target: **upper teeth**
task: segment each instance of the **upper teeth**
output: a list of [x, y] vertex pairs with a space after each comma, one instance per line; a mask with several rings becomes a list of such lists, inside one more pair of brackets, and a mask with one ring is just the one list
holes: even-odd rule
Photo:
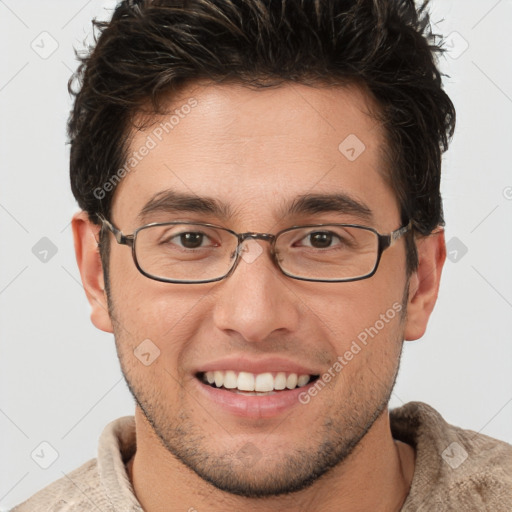
[[268, 372], [259, 374], [255, 374], [247, 372], [237, 372], [229, 370], [227, 371], [209, 371], [203, 374], [203, 380], [211, 384], [215, 383], [217, 387], [223, 387], [229, 389], [237, 389], [241, 391], [253, 391], [266, 392], [276, 390], [292, 389], [304, 386], [310, 381], [310, 375], [306, 374], [302, 374], [279, 372], [275, 374]]

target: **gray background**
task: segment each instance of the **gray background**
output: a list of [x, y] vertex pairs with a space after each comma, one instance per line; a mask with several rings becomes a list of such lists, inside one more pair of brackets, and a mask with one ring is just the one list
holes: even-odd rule
[[[75, 264], [69, 220], [77, 208], [68, 187], [68, 148], [65, 143], [65, 124], [70, 105], [66, 85], [75, 64], [73, 47], [81, 48], [85, 38], [90, 36], [90, 20], [95, 16], [107, 17], [115, 2], [96, 0], [15, 0], [0, 0], [1, 63], [0, 68], [0, 225], [3, 249], [0, 253], [0, 444], [0, 509], [4, 511], [95, 455], [98, 435], [109, 420], [132, 413], [134, 405], [119, 371], [112, 337], [95, 329], [89, 321], [89, 310]], [[447, 221], [446, 233], [451, 261], [446, 262], [439, 301], [424, 339], [406, 344], [399, 378], [392, 400], [392, 407], [413, 400], [425, 401], [439, 410], [449, 422], [512, 442], [512, 177], [512, 69], [510, 64], [512, 0], [435, 0], [433, 12], [438, 33], [443, 33], [449, 53], [442, 60], [447, 90], [455, 102], [458, 114], [457, 133], [445, 161], [442, 187]]]

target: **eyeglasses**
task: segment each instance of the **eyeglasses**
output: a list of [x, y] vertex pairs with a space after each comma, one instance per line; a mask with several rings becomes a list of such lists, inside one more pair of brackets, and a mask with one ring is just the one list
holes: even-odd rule
[[373, 276], [377, 269], [383, 252], [412, 228], [412, 222], [388, 234], [381, 234], [371, 227], [349, 224], [328, 224], [293, 226], [275, 234], [257, 233], [237, 233], [229, 229], [208, 223], [182, 222], [153, 223], [139, 227], [130, 235], [125, 235], [102, 215], [97, 214], [103, 226], [113, 233], [118, 244], [130, 246], [134, 262], [138, 270], [147, 277], [158, 281], [172, 283], [195, 284], [219, 281], [232, 274], [246, 249], [243, 244], [248, 240], [263, 240], [270, 243], [270, 251], [274, 262], [284, 275], [294, 279], [319, 282], [345, 282], [361, 280]]

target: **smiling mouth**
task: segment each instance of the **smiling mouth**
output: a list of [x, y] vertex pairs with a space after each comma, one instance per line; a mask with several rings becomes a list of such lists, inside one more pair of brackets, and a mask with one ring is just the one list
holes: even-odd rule
[[246, 372], [240, 372], [229, 370], [224, 371], [216, 371], [200, 372], [195, 375], [201, 382], [215, 389], [221, 389], [235, 393], [250, 396], [259, 396], [270, 395], [285, 391], [297, 389], [317, 380], [319, 375], [300, 374], [289, 372], [268, 372], [257, 374]]

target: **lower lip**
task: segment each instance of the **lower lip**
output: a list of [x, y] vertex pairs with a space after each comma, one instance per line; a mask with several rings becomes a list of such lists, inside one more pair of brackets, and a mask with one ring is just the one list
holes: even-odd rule
[[209, 399], [226, 411], [234, 415], [246, 418], [257, 419], [274, 417], [292, 408], [293, 406], [302, 405], [298, 398], [300, 394], [308, 391], [310, 387], [314, 386], [316, 381], [311, 382], [302, 387], [291, 390], [285, 390], [276, 392], [275, 394], [258, 396], [237, 394], [236, 392], [227, 391], [223, 388], [215, 388], [195, 378], [201, 392]]

